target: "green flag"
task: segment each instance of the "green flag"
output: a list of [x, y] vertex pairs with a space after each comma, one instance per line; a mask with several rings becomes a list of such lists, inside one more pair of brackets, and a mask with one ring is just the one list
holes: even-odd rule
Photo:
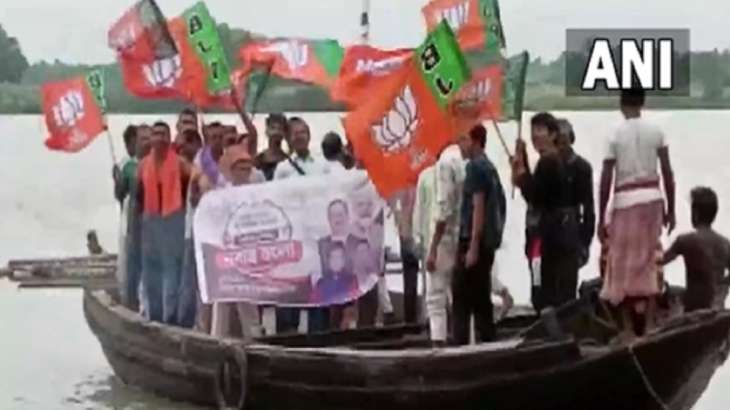
[[207, 89], [210, 94], [218, 94], [231, 89], [230, 70], [225, 51], [218, 32], [216, 22], [211, 16], [204, 2], [199, 2], [185, 11], [182, 16], [186, 24], [188, 41], [206, 70]]
[[470, 71], [454, 34], [449, 25], [446, 21], [442, 21], [428, 36], [426, 40], [416, 51], [418, 66], [425, 82], [441, 108], [446, 108], [449, 103], [449, 99], [469, 80]]
[[105, 92], [105, 84], [103, 76], [101, 70], [92, 70], [86, 77], [86, 82], [103, 114], [107, 112], [107, 104]]

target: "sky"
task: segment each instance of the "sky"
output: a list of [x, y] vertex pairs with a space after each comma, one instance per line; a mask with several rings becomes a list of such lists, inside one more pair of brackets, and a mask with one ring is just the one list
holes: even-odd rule
[[[527, 50], [533, 55], [552, 60], [565, 49], [565, 30], [571, 28], [690, 28], [692, 50], [730, 49], [730, 29], [727, 23], [730, 12], [730, 0], [702, 0], [691, 2], [678, 0], [502, 0], [500, 4], [509, 54]], [[31, 62], [46, 60], [93, 64], [113, 62], [113, 54], [106, 44], [106, 31], [133, 4], [132, 0], [0, 0], [0, 22], [9, 34], [18, 38], [25, 54]], [[334, 38], [345, 44], [357, 41], [362, 0], [206, 0], [207, 5], [218, 21], [266, 35], [314, 38]], [[411, 47], [418, 45], [425, 35], [424, 23], [420, 10], [429, 0], [371, 0], [371, 43], [382, 48]], [[173, 18], [195, 2], [194, 0], [157, 0], [166, 16]]]

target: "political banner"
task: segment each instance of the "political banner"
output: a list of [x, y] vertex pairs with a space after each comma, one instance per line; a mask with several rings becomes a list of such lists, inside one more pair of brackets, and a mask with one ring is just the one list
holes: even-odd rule
[[261, 184], [233, 187], [209, 192], [202, 199], [194, 216], [194, 232], [200, 294], [204, 302], [240, 302], [304, 307], [340, 305], [357, 299], [374, 287], [384, 264], [384, 203], [363, 170], [322, 176], [301, 177]]

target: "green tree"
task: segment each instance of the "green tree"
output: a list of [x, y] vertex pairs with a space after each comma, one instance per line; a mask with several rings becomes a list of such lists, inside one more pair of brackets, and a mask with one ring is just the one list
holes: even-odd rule
[[0, 24], [0, 82], [18, 83], [29, 64], [22, 52], [19, 43], [17, 39], [8, 35]]

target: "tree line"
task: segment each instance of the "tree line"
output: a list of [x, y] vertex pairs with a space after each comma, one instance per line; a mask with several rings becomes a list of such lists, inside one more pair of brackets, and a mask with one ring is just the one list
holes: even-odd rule
[[[30, 64], [24, 55], [19, 40], [9, 35], [0, 24], [0, 113], [37, 113], [41, 112], [39, 88], [45, 82], [59, 80], [86, 73], [93, 69], [100, 69], [104, 72], [109, 111], [121, 113], [161, 113], [178, 111], [185, 104], [172, 100], [146, 100], [133, 97], [125, 89], [118, 66], [114, 63], [98, 66], [68, 63], [57, 60], [37, 62]], [[691, 97], [664, 97], [660, 99], [650, 100], [649, 104], [659, 108], [730, 108], [730, 50], [692, 52], [690, 56], [691, 76]], [[599, 97], [565, 97], [566, 52], [550, 62], [537, 57], [529, 63], [527, 83], [526, 109], [531, 110], [610, 108], [615, 107], [615, 98]], [[258, 98], [248, 98], [249, 108], [260, 112], [277, 111], [288, 111], [305, 106], [314, 111], [342, 110], [341, 106], [333, 105], [324, 89], [295, 82], [272, 77], [263, 81], [266, 85], [261, 93], [252, 91]], [[229, 60], [234, 66], [238, 64], [238, 50], [247, 42], [260, 37], [250, 32], [220, 24], [218, 29]]]

